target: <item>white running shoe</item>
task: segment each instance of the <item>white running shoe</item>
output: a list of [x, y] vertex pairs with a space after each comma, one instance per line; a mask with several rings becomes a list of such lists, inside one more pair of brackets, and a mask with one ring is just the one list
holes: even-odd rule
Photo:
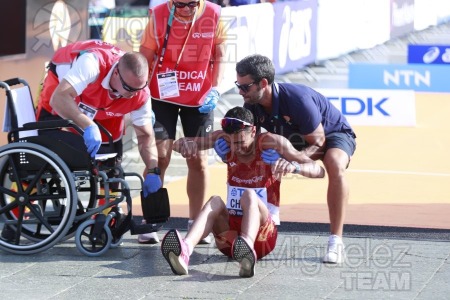
[[167, 233], [164, 237], [161, 246], [161, 250], [164, 257], [169, 264], [174, 274], [179, 275], [188, 275], [189, 255], [188, 248], [186, 244], [179, 234], [177, 230], [171, 229]]
[[[138, 237], [138, 243], [143, 244], [157, 244], [160, 242], [157, 232], [150, 232], [152, 233], [139, 234]], [[144, 218], [142, 221], [142, 224], [146, 224], [146, 222]]]
[[[210, 236], [211, 235], [209, 235], [204, 238], [200, 240], [198, 244], [211, 244], [212, 240]], [[187, 230], [189, 231], [194, 221], [192, 220], [188, 220], [188, 226]]]
[[342, 264], [345, 260], [345, 247], [341, 237], [340, 237], [336, 235], [331, 235], [330, 234], [328, 243], [327, 252], [323, 259], [323, 263], [338, 264]]

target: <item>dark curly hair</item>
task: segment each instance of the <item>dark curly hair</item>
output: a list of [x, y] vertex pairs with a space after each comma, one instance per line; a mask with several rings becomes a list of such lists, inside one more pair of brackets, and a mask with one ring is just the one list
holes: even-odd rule
[[275, 68], [272, 62], [269, 58], [262, 55], [257, 54], [253, 54], [248, 56], [244, 58], [236, 64], [236, 71], [239, 76], [245, 76], [250, 75], [255, 82], [258, 83], [265, 77], [270, 85], [274, 82], [275, 72]]

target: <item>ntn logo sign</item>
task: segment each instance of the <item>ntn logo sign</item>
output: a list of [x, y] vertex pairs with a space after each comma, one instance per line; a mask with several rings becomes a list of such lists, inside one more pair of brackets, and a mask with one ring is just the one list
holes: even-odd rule
[[422, 71], [403, 69], [405, 70], [394, 70], [391, 72], [386, 69], [383, 73], [383, 81], [386, 86], [390, 86], [391, 84], [396, 86], [419, 87], [422, 85], [429, 87], [431, 86], [431, 73], [428, 71]]
[[447, 79], [450, 77], [450, 69], [447, 65], [437, 64], [433, 65], [429, 64], [382, 64], [356, 63], [349, 65], [348, 87], [352, 89], [377, 89], [388, 90], [392, 89], [399, 90], [412, 90], [424, 92], [450, 92], [450, 86]]

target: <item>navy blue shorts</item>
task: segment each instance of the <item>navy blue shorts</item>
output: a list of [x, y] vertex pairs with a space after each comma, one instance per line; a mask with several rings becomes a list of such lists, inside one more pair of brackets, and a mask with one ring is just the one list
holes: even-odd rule
[[155, 137], [158, 140], [162, 140], [171, 139], [175, 141], [178, 117], [179, 115], [183, 130], [184, 137], [200, 137], [205, 136], [213, 131], [214, 111], [212, 111], [208, 114], [200, 113], [197, 107], [187, 107], [152, 99], [152, 109], [155, 114], [156, 120], [154, 127]]
[[334, 132], [327, 135], [326, 136], [326, 141], [325, 152], [329, 149], [333, 148], [337, 148], [342, 150], [348, 154], [349, 158], [354, 154], [356, 147], [356, 143], [354, 135], [344, 132]]

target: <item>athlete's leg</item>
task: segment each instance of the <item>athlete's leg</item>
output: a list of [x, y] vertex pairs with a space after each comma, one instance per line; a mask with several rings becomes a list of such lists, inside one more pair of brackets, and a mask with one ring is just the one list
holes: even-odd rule
[[252, 245], [254, 244], [260, 227], [266, 222], [269, 216], [269, 212], [266, 205], [262, 202], [253, 190], [246, 190], [243, 194], [240, 200], [241, 207], [243, 211], [243, 216], [241, 228], [241, 235]]
[[229, 230], [228, 217], [228, 212], [224, 203], [220, 196], [212, 196], [207, 202], [204, 206], [200, 212], [192, 225], [189, 230], [184, 240], [188, 242], [194, 247], [200, 242], [201, 238], [202, 239], [212, 232], [219, 234], [225, 232]]

